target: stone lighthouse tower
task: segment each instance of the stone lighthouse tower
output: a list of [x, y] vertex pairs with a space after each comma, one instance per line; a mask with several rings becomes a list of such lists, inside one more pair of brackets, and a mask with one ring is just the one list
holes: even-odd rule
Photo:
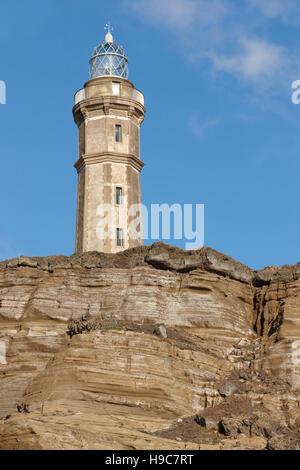
[[90, 79], [75, 95], [75, 104], [73, 110], [74, 119], [78, 127], [78, 159], [74, 166], [78, 173], [77, 219], [76, 226], [76, 252], [97, 251], [112, 253], [143, 244], [142, 226], [140, 173], [144, 164], [140, 159], [140, 127], [143, 121], [145, 112], [143, 96], [128, 79], [128, 62], [124, 49], [114, 41], [109, 25], [104, 42], [94, 49], [90, 62]]

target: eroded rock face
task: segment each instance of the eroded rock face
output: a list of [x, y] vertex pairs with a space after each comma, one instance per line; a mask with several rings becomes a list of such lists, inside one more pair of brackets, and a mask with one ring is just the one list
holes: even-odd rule
[[[285, 434], [289, 445], [297, 444], [297, 426], [289, 433], [289, 426], [294, 426], [299, 416], [300, 279], [300, 266], [268, 269], [256, 272], [209, 248], [188, 252], [158, 242], [150, 247], [141, 247], [111, 256], [94, 252], [72, 257], [20, 258], [0, 263], [0, 434], [0, 449], [109, 449], [260, 448], [284, 446]], [[275, 427], [269, 426], [270, 433], [259, 432], [251, 434], [252, 425], [266, 412], [274, 416]], [[235, 403], [236, 397], [252, 407], [231, 415], [226, 403]], [[203, 428], [193, 417], [202, 415], [216, 429]], [[222, 427], [236, 432], [221, 433]], [[227, 411], [221, 414], [223, 403]]]

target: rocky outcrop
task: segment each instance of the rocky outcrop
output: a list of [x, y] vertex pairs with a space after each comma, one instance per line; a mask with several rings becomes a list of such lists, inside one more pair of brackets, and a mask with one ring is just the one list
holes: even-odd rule
[[291, 448], [298, 446], [300, 377], [299, 367], [300, 357], [300, 266], [267, 269], [257, 272], [209, 248], [193, 251], [186, 251], [160, 243], [110, 255], [94, 252], [81, 255], [34, 258], [22, 257], [0, 263], [0, 449], [160, 449]]

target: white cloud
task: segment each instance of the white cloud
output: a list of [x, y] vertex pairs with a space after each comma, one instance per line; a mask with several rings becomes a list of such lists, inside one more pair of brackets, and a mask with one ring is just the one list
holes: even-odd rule
[[189, 28], [199, 28], [205, 25], [214, 25], [219, 23], [227, 15], [232, 11], [232, 5], [231, 0], [123, 0], [127, 8], [131, 8], [140, 18], [151, 23], [180, 31]]
[[138, 15], [147, 18], [148, 21], [159, 24], [164, 24], [169, 27], [178, 29], [182, 29], [190, 26], [194, 22], [198, 7], [198, 0], [139, 0], [137, 1], [133, 0], [129, 4]]
[[296, 26], [300, 26], [300, 7], [299, 0], [247, 0], [248, 5], [253, 8], [257, 9], [263, 16], [269, 19], [278, 19], [285, 23], [291, 24]]
[[279, 72], [282, 66], [286, 62], [285, 55], [285, 50], [282, 46], [274, 44], [261, 40], [247, 39], [245, 38], [240, 40], [241, 51], [228, 57], [224, 56], [219, 56], [214, 53], [211, 54], [211, 58], [215, 67], [219, 70], [226, 71], [238, 76], [242, 76], [247, 79], [253, 80], [264, 79], [268, 78], [273, 79], [275, 73]]
[[249, 6], [255, 7], [259, 9], [264, 16], [271, 18], [279, 17], [283, 15], [286, 11], [288, 0], [247, 0]]
[[273, 85], [285, 76], [284, 81], [293, 79], [292, 57], [294, 51], [288, 51], [282, 44], [278, 44], [267, 35], [266, 23], [274, 19], [296, 21], [297, 15], [300, 10], [300, 0], [286, 0], [245, 0], [237, 2], [233, 0], [131, 0], [125, 4], [143, 21], [172, 33], [171, 41], [176, 44], [176, 51], [182, 53], [187, 60], [195, 61], [209, 59], [214, 70], [221, 71], [231, 74], [239, 78], [266, 85], [266, 79], [270, 78]]
[[202, 137], [207, 129], [217, 126], [220, 122], [220, 120], [218, 119], [210, 119], [206, 121], [202, 122], [195, 116], [192, 116], [189, 121], [189, 126], [193, 134], [199, 137]]

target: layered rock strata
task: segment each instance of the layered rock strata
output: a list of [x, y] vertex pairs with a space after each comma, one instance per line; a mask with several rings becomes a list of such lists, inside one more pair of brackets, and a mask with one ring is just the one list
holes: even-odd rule
[[296, 448], [300, 443], [299, 432], [300, 410], [300, 265], [267, 269], [257, 272], [209, 248], [193, 251], [184, 251], [159, 242], [151, 246], [133, 249], [114, 255], [93, 252], [69, 257], [21, 258], [0, 262], [0, 449], [153, 449]]

